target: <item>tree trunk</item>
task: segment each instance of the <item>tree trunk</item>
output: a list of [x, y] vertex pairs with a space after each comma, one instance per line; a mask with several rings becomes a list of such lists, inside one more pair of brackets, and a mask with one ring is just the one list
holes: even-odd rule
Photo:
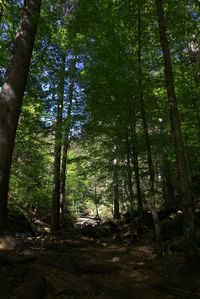
[[60, 173], [61, 169], [61, 159], [62, 137], [62, 130], [63, 108], [64, 97], [65, 83], [65, 67], [66, 55], [63, 55], [61, 64], [60, 76], [59, 81], [60, 79], [60, 84], [58, 94], [57, 108], [57, 112], [55, 128], [55, 137], [54, 158], [54, 177], [53, 182], [52, 203], [52, 209], [51, 226], [51, 230], [52, 232], [59, 231], [60, 229], [61, 221], [60, 217], [61, 213], [60, 197], [61, 177]]
[[132, 125], [131, 131], [132, 143], [132, 160], [134, 173], [136, 186], [137, 193], [138, 209], [138, 214], [143, 217], [144, 211], [143, 204], [143, 200], [141, 188], [140, 177], [139, 167], [138, 154], [136, 147], [137, 141], [136, 125], [135, 120], [135, 116], [134, 118], [134, 122]]
[[100, 218], [99, 213], [98, 207], [99, 205], [99, 201], [97, 193], [97, 186], [95, 182], [94, 187], [94, 201], [96, 209], [96, 213], [95, 217], [99, 219]]
[[142, 69], [141, 48], [142, 44], [141, 27], [141, 16], [140, 5], [138, 2], [138, 62], [139, 66], [138, 71], [138, 82], [140, 94], [140, 103], [141, 113], [143, 128], [144, 132], [145, 142], [147, 153], [148, 166], [150, 179], [149, 178], [150, 188], [150, 193], [149, 191], [150, 201], [151, 211], [154, 223], [155, 231], [155, 237], [157, 244], [157, 248], [159, 252], [160, 250], [160, 226], [155, 203], [155, 175], [153, 162], [152, 157], [151, 147], [149, 135], [148, 127], [146, 119], [146, 114], [144, 101], [144, 97], [142, 79]]
[[119, 202], [119, 190], [118, 173], [117, 165], [115, 162], [113, 166], [114, 168], [113, 183], [114, 199], [114, 210], [113, 217], [114, 215], [114, 220], [118, 220], [120, 219]]
[[63, 140], [64, 138], [63, 145], [62, 159], [61, 170], [61, 187], [60, 192], [61, 212], [61, 222], [63, 226], [64, 218], [64, 206], [66, 194], [66, 181], [67, 167], [67, 163], [68, 149], [70, 144], [69, 137], [69, 136], [71, 125], [72, 104], [74, 92], [75, 77], [76, 69], [76, 58], [75, 56], [73, 63], [70, 74], [71, 80], [72, 80], [69, 87], [68, 94], [68, 100], [67, 115], [64, 124], [64, 135]]
[[17, 126], [22, 104], [25, 89], [27, 80], [32, 53], [37, 27], [38, 18], [42, 0], [27, 0], [25, 2], [22, 16], [20, 20], [19, 26], [14, 43], [13, 52], [6, 74], [0, 97], [0, 221], [6, 221], [7, 215], [7, 207], [10, 171], [14, 144]]
[[190, 185], [190, 181], [188, 173], [187, 164], [184, 147], [181, 130], [180, 123], [179, 114], [174, 84], [172, 65], [171, 61], [170, 50], [168, 40], [166, 35], [166, 31], [164, 13], [162, 0], [156, 0], [156, 4], [158, 17], [158, 21], [160, 34], [160, 40], [162, 48], [164, 61], [165, 71], [165, 78], [167, 94], [170, 107], [170, 116], [171, 130], [172, 134], [178, 169], [179, 174], [180, 178], [180, 185], [183, 204], [184, 212], [184, 221], [185, 247], [185, 252], [186, 262], [194, 262], [198, 254], [195, 237], [194, 214], [193, 203], [191, 193]]
[[127, 169], [128, 187], [129, 196], [130, 204], [130, 227], [131, 239], [135, 238], [134, 237], [134, 196], [133, 189], [132, 174], [132, 170], [130, 158], [130, 150], [129, 137], [128, 130], [126, 127], [125, 137], [126, 135], [126, 151]]

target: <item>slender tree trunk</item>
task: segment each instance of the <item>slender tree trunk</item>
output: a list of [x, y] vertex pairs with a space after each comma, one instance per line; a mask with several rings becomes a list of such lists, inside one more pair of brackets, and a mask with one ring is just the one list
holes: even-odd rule
[[19, 26], [14, 43], [13, 50], [13, 54], [10, 61], [0, 95], [0, 221], [6, 221], [7, 215], [7, 207], [10, 171], [14, 144], [17, 126], [22, 104], [31, 58], [37, 27], [37, 23], [41, 5], [41, 0], [27, 0], [25, 3], [22, 16], [20, 20]]
[[184, 212], [184, 227], [185, 241], [186, 245], [185, 248], [185, 252], [186, 262], [194, 262], [198, 254], [195, 237], [194, 214], [193, 204], [190, 186], [190, 181], [188, 173], [187, 164], [184, 147], [181, 130], [180, 123], [179, 114], [174, 84], [173, 73], [169, 45], [166, 32], [164, 13], [162, 0], [156, 0], [156, 4], [158, 17], [158, 21], [160, 34], [160, 40], [163, 52], [164, 63], [165, 67], [165, 77], [166, 87], [170, 109], [171, 130], [173, 139], [180, 180], [181, 193], [182, 197]]
[[126, 206], [127, 192], [128, 194], [127, 190], [127, 186], [126, 177], [124, 173], [124, 178], [122, 184], [122, 210], [123, 212], [126, 208]]
[[119, 202], [119, 189], [118, 174], [117, 163], [114, 163], [113, 167], [114, 167], [113, 183], [114, 199], [114, 210], [113, 217], [114, 215], [114, 220], [118, 220], [120, 219]]
[[129, 194], [130, 206], [130, 229], [131, 237], [133, 240], [134, 236], [134, 196], [133, 189], [132, 174], [132, 170], [130, 156], [130, 150], [129, 137], [128, 130], [126, 127], [125, 137], [126, 135], [126, 153], [127, 165], [127, 169], [128, 187]]
[[60, 193], [61, 181], [61, 174], [60, 176], [61, 168], [61, 160], [62, 138], [62, 131], [63, 109], [64, 96], [65, 84], [65, 71], [66, 55], [63, 55], [61, 65], [60, 76], [59, 81], [60, 79], [60, 84], [59, 88], [57, 106], [57, 112], [55, 128], [55, 137], [54, 158], [54, 177], [53, 182], [52, 203], [52, 210], [51, 227], [51, 231], [53, 232], [58, 231], [60, 230], [61, 220], [60, 215], [61, 217]]
[[136, 125], [135, 118], [134, 116], [134, 121], [132, 125], [131, 131], [132, 143], [132, 160], [134, 173], [136, 186], [137, 193], [138, 209], [138, 214], [143, 217], [144, 211], [143, 204], [143, 200], [141, 188], [140, 178], [139, 165], [137, 147], [136, 149], [137, 140]]
[[73, 102], [74, 88], [75, 81], [76, 65], [76, 58], [75, 56], [73, 63], [70, 74], [71, 80], [72, 80], [69, 86], [68, 95], [68, 100], [67, 115], [64, 124], [64, 135], [63, 140], [64, 138], [63, 145], [62, 159], [61, 170], [61, 187], [60, 192], [61, 212], [61, 222], [63, 226], [64, 218], [64, 208], [66, 193], [66, 184], [67, 166], [67, 162], [68, 150], [70, 143], [69, 139], [69, 135], [71, 127], [71, 118]]
[[97, 186], [95, 182], [94, 189], [94, 201], [96, 209], [96, 216], [95, 217], [99, 219], [100, 218], [98, 209], [99, 203], [97, 192]]
[[155, 203], [155, 174], [153, 162], [152, 157], [151, 147], [149, 135], [148, 127], [146, 119], [146, 114], [144, 101], [144, 97], [142, 79], [142, 69], [141, 48], [142, 44], [141, 27], [141, 16], [140, 5], [138, 2], [138, 62], [139, 66], [138, 73], [138, 82], [140, 93], [140, 104], [142, 121], [144, 133], [145, 141], [147, 152], [147, 156], [149, 173], [150, 177], [149, 181], [150, 185], [150, 193], [149, 191], [150, 201], [151, 211], [154, 223], [155, 231], [155, 238], [157, 243], [158, 251], [160, 251], [160, 226]]

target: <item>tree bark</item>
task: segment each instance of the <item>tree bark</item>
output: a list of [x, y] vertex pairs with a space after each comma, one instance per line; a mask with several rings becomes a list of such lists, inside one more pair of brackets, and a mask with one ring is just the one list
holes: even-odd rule
[[96, 209], [96, 213], [95, 217], [99, 219], [100, 218], [99, 213], [98, 207], [99, 205], [99, 201], [97, 193], [97, 186], [95, 182], [94, 187], [94, 201]]
[[120, 219], [119, 202], [119, 189], [118, 174], [117, 163], [113, 163], [113, 169], [114, 167], [113, 172], [114, 172], [113, 177], [113, 183], [114, 199], [114, 210], [113, 212], [114, 220], [118, 220]]
[[72, 100], [73, 102], [74, 88], [75, 81], [76, 67], [76, 56], [73, 61], [73, 62], [70, 74], [71, 82], [69, 86], [68, 95], [68, 100], [67, 115], [64, 124], [63, 150], [62, 154], [61, 173], [61, 187], [60, 192], [61, 212], [61, 222], [63, 226], [64, 216], [64, 206], [66, 194], [66, 185], [67, 165], [67, 161], [68, 151], [70, 143], [69, 139], [69, 135], [71, 127], [71, 117], [73, 105]]
[[130, 227], [131, 239], [135, 238], [134, 237], [134, 196], [133, 189], [132, 174], [132, 170], [130, 156], [130, 152], [129, 135], [128, 129], [127, 127], [125, 132], [126, 142], [126, 151], [127, 169], [128, 187], [129, 196], [130, 204]]
[[64, 96], [65, 84], [65, 71], [66, 55], [64, 54], [62, 58], [60, 73], [60, 84], [58, 94], [57, 108], [57, 112], [55, 128], [55, 136], [54, 159], [54, 175], [53, 184], [52, 201], [51, 230], [52, 232], [59, 231], [61, 227], [61, 209], [60, 198], [61, 176], [61, 160], [62, 138], [62, 131], [63, 109]]
[[14, 43], [13, 52], [6, 74], [0, 97], [0, 221], [6, 221], [7, 215], [7, 207], [10, 171], [14, 144], [15, 140], [16, 131], [26, 85], [35, 37], [37, 28], [38, 17], [40, 13], [41, 0], [27, 0], [25, 2], [22, 16], [20, 20], [19, 26]]
[[162, 48], [164, 61], [165, 71], [165, 78], [167, 94], [170, 107], [170, 116], [171, 132], [172, 134], [175, 152], [179, 175], [180, 177], [180, 184], [184, 214], [184, 221], [185, 247], [185, 252], [186, 262], [194, 262], [198, 254], [195, 237], [194, 213], [193, 204], [190, 186], [190, 179], [188, 174], [187, 163], [184, 147], [180, 124], [179, 111], [178, 112], [177, 102], [174, 84], [173, 73], [170, 51], [169, 45], [166, 33], [165, 19], [162, 0], [156, 0], [156, 6], [157, 10], [158, 20], [160, 35], [160, 41]]
[[143, 200], [141, 188], [140, 177], [139, 165], [137, 148], [136, 147], [137, 141], [136, 124], [135, 117], [134, 115], [134, 120], [131, 128], [132, 146], [132, 160], [134, 173], [136, 186], [137, 193], [138, 209], [138, 213], [142, 218], [144, 213]]

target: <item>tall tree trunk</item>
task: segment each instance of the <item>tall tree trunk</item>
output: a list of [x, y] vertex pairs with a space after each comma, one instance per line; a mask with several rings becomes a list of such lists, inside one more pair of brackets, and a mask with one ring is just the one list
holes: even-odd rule
[[139, 167], [138, 154], [136, 146], [137, 142], [136, 123], [135, 117], [134, 115], [134, 120], [132, 126], [131, 124], [131, 129], [132, 147], [132, 160], [134, 173], [136, 186], [137, 193], [138, 209], [138, 214], [143, 217], [144, 212], [143, 201], [142, 193], [141, 189], [140, 176]]
[[129, 136], [129, 132], [127, 127], [125, 132], [126, 142], [126, 151], [127, 169], [128, 187], [129, 196], [130, 204], [130, 229], [131, 237], [133, 240], [134, 234], [134, 197], [133, 188], [132, 175], [132, 171], [130, 155], [130, 149]]
[[56, 121], [55, 128], [55, 135], [54, 158], [54, 177], [53, 181], [52, 204], [52, 209], [51, 226], [51, 230], [52, 232], [59, 231], [60, 229], [61, 221], [60, 217], [61, 213], [60, 196], [61, 178], [60, 171], [61, 173], [61, 160], [62, 138], [62, 130], [63, 108], [64, 97], [65, 83], [65, 71], [66, 55], [64, 54], [62, 58], [59, 80], [60, 83], [58, 92], [57, 111]]
[[113, 217], [114, 215], [114, 220], [118, 220], [120, 219], [119, 202], [119, 189], [118, 174], [117, 161], [116, 163], [114, 159], [113, 166], [113, 173], [114, 171], [113, 178], [113, 183], [114, 199], [114, 210]]
[[122, 211], [126, 210], [126, 202], [128, 193], [127, 190], [127, 179], [126, 174], [124, 174], [124, 178], [122, 184]]
[[140, 104], [142, 121], [144, 133], [146, 149], [147, 149], [147, 156], [149, 173], [150, 179], [149, 178], [150, 188], [150, 193], [149, 191], [150, 201], [151, 211], [154, 223], [155, 231], [155, 238], [157, 243], [158, 251], [160, 251], [160, 226], [155, 203], [155, 174], [153, 162], [152, 157], [151, 147], [149, 135], [148, 127], [146, 119], [146, 115], [144, 99], [143, 87], [142, 80], [142, 68], [141, 49], [142, 45], [141, 26], [141, 17], [140, 4], [138, 1], [138, 66], [139, 64], [138, 73], [138, 82], [140, 94]]
[[171, 130], [172, 134], [178, 169], [180, 180], [181, 193], [182, 197], [184, 212], [184, 221], [185, 247], [185, 252], [186, 262], [194, 262], [198, 254], [195, 238], [194, 213], [193, 204], [190, 186], [190, 181], [188, 173], [187, 164], [184, 147], [181, 130], [180, 123], [179, 114], [174, 84], [173, 73], [169, 45], [166, 33], [165, 19], [162, 0], [156, 0], [156, 5], [158, 17], [158, 21], [160, 34], [160, 40], [162, 48], [164, 61], [165, 71], [165, 78], [167, 94], [170, 107], [170, 116]]
[[68, 95], [68, 101], [67, 114], [66, 118], [64, 122], [64, 127], [63, 148], [62, 156], [61, 173], [61, 187], [60, 192], [61, 212], [61, 222], [63, 226], [64, 218], [64, 212], [65, 206], [64, 208], [65, 203], [66, 191], [66, 185], [67, 165], [67, 159], [69, 146], [70, 144], [69, 135], [71, 127], [71, 118], [73, 102], [74, 89], [76, 70], [76, 56], [73, 61], [73, 62], [70, 73], [71, 82], [69, 86]]
[[38, 17], [40, 13], [41, 0], [27, 0], [25, 2], [22, 16], [20, 20], [19, 26], [14, 43], [13, 50], [13, 54], [10, 61], [0, 95], [0, 221], [6, 221], [7, 215], [7, 207], [10, 171], [14, 144], [15, 140], [16, 131], [26, 85], [35, 37], [37, 28]]

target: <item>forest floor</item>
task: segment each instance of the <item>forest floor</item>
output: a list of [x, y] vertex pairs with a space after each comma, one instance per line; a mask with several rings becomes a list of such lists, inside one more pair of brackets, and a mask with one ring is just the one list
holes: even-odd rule
[[146, 299], [181, 299], [183, 298], [194, 299], [200, 298], [200, 273], [192, 271], [188, 272], [183, 267], [184, 261], [183, 254], [179, 253], [175, 253], [165, 254], [161, 257], [157, 257], [154, 250], [155, 246], [154, 242], [148, 237], [137, 239], [131, 243], [129, 239], [119, 240], [115, 239], [111, 236], [100, 239], [86, 236], [82, 234], [80, 230], [74, 229], [68, 232], [42, 238], [37, 238], [26, 243], [23, 248], [17, 249], [13, 251], [2, 251], [0, 254], [0, 287], [1, 291], [0, 296], [1, 299], [89, 299]]

